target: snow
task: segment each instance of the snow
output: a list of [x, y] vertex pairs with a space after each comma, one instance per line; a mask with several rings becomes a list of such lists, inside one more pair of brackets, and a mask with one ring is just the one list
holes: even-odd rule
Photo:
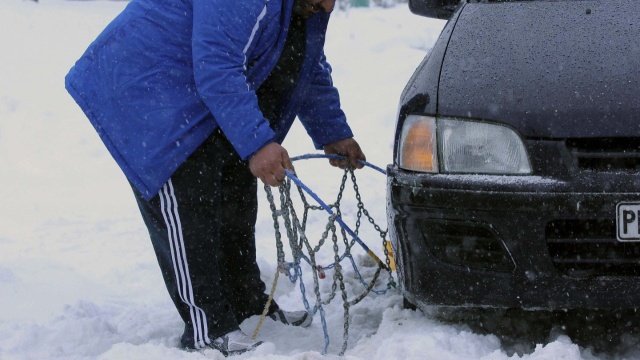
[[505, 185], [514, 184], [537, 185], [549, 185], [560, 184], [564, 183], [556, 179], [539, 176], [500, 175], [470, 174], [448, 174], [446, 175], [433, 175], [437, 178], [450, 179], [457, 181]]
[[[183, 326], [168, 297], [148, 237], [127, 182], [99, 140], [92, 127], [64, 89], [64, 75], [100, 30], [125, 6], [126, 2], [43, 0], [39, 1], [5, 0], [0, 5], [0, 21], [4, 29], [0, 46], [2, 65], [0, 69], [0, 223], [0, 359], [222, 359], [222, 355], [214, 350], [188, 353], [175, 348]], [[398, 98], [408, 78], [439, 35], [445, 22], [411, 15], [405, 4], [389, 8], [353, 8], [347, 13], [335, 12], [327, 40], [327, 55], [334, 68], [334, 78], [352, 127], [371, 163], [384, 168], [391, 160], [393, 135]], [[592, 349], [578, 346], [566, 335], [551, 336], [528, 351], [517, 354], [503, 346], [498, 336], [473, 333], [466, 325], [450, 325], [419, 312], [402, 309], [402, 296], [392, 289], [381, 294], [371, 294], [349, 310], [349, 340], [344, 359], [561, 359], [640, 358], [637, 347], [616, 354], [596, 354]], [[266, 320], [258, 337], [266, 343], [255, 351], [236, 357], [242, 359], [337, 359], [343, 343], [343, 310], [340, 293], [324, 310], [330, 346], [323, 355], [325, 341], [320, 313], [316, 314], [313, 325], [307, 329], [292, 328]], [[333, 200], [342, 174], [323, 159], [295, 162], [297, 175], [325, 201]], [[257, 233], [258, 258], [268, 290], [272, 285], [276, 268], [273, 220], [262, 196]], [[370, 169], [358, 170], [358, 185], [366, 207], [382, 229], [386, 229], [384, 176]], [[283, 308], [303, 309], [300, 287], [281, 276], [274, 296]], [[292, 156], [313, 152], [311, 142], [298, 124], [284, 143]], [[307, 235], [316, 244], [326, 223], [326, 213], [310, 217]], [[375, 231], [363, 229], [369, 221], [363, 220], [361, 237], [378, 256], [383, 257], [381, 242]], [[375, 268], [359, 248], [353, 255], [363, 276], [370, 281]], [[344, 271], [349, 299], [363, 292], [352, 269], [346, 265]], [[353, 225], [356, 209], [347, 207], [354, 193], [346, 191], [343, 214]], [[308, 270], [304, 278], [308, 299], [314, 304], [313, 283]], [[242, 323], [243, 330], [251, 335], [259, 320], [257, 316]], [[331, 291], [330, 275], [319, 286], [324, 299]], [[333, 256], [329, 245], [319, 257], [326, 264]], [[385, 289], [386, 279], [384, 274], [376, 289]]]

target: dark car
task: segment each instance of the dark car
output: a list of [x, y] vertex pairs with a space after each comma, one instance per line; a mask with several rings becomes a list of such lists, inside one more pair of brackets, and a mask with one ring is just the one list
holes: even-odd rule
[[640, 308], [640, 0], [473, 1], [411, 0], [409, 6], [413, 13], [448, 20], [436, 43], [412, 76], [401, 96], [395, 138], [394, 161], [388, 168], [387, 192], [390, 236], [396, 258], [400, 283], [406, 303], [426, 308], [430, 305], [533, 309], [612, 309]]

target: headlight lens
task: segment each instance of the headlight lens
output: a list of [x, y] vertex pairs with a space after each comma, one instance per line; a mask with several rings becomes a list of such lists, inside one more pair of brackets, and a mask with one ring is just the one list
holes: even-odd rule
[[438, 135], [441, 145], [443, 172], [467, 173], [504, 174], [529, 174], [531, 170], [527, 154], [520, 137], [511, 129], [505, 126], [485, 123], [464, 121], [449, 119], [442, 119], [438, 121], [439, 128]]
[[523, 142], [515, 131], [508, 127], [494, 124], [443, 118], [437, 120], [433, 117], [410, 115], [405, 121], [401, 134], [398, 155], [398, 163], [401, 168], [409, 170], [425, 172], [438, 172], [438, 159], [440, 159], [440, 171], [447, 173], [517, 174], [531, 174], [531, 168]]

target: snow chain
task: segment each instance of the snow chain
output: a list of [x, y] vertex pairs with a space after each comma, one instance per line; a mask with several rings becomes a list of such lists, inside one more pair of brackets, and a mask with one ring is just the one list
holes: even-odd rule
[[[279, 187], [280, 199], [280, 209], [277, 208], [271, 189], [268, 185], [264, 186], [274, 222], [278, 268], [274, 281], [269, 299], [254, 335], [255, 339], [272, 300], [279, 272], [287, 274], [291, 282], [300, 281], [300, 287], [305, 308], [312, 317], [319, 311], [323, 328], [325, 342], [324, 355], [329, 345], [329, 340], [323, 306], [329, 304], [335, 297], [339, 287], [344, 311], [344, 320], [343, 345], [339, 356], [343, 356], [347, 348], [349, 329], [349, 309], [367, 296], [372, 291], [378, 294], [382, 294], [395, 285], [392, 274], [391, 261], [386, 239], [387, 231], [380, 228], [365, 208], [360, 195], [353, 169], [348, 167], [344, 173], [336, 201], [328, 206], [335, 212], [329, 216], [327, 225], [317, 245], [313, 247], [309, 242], [305, 233], [309, 211], [316, 210], [323, 210], [323, 207], [309, 204], [301, 187], [297, 186], [299, 195], [304, 207], [302, 222], [295, 211], [291, 197], [291, 179], [288, 177], [284, 185]], [[340, 230], [340, 237], [345, 247], [344, 253], [340, 254], [338, 234], [335, 223], [337, 218], [341, 216], [340, 204], [349, 174], [356, 195], [358, 211], [356, 216], [355, 235], [357, 235], [361, 225], [361, 219], [363, 215], [367, 218], [381, 237], [385, 256], [385, 264], [378, 262], [379, 266], [372, 280], [367, 283], [362, 277], [351, 254], [351, 249], [357, 243], [354, 236], [349, 242], [349, 237], [343, 226]], [[365, 291], [352, 300], [348, 300], [341, 263], [344, 259], [349, 259], [359, 280], [365, 287]], [[306, 297], [305, 285], [302, 280], [301, 260], [308, 263], [313, 271], [315, 306], [311, 308]], [[333, 263], [327, 266], [322, 266], [316, 263], [316, 255], [327, 241], [330, 233], [333, 250]], [[324, 278], [324, 270], [334, 269], [330, 294], [323, 301], [319, 287], [319, 277]], [[284, 247], [280, 230], [279, 216], [282, 218], [291, 250], [292, 262], [285, 261]], [[386, 289], [382, 290], [373, 290], [376, 283], [383, 269], [388, 271], [389, 277]], [[368, 250], [369, 255], [378, 258]]]

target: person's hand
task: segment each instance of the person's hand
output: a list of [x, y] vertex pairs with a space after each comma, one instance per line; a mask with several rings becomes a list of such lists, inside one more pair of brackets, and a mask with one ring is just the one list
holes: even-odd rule
[[275, 187], [283, 185], [286, 177], [285, 172], [285, 168], [293, 173], [293, 168], [291, 160], [286, 149], [277, 143], [273, 142], [266, 145], [255, 153], [249, 160], [249, 166], [251, 173], [267, 185]]
[[356, 160], [366, 161], [366, 158], [359, 145], [353, 138], [347, 138], [342, 140], [341, 140], [325, 145], [324, 150], [325, 154], [332, 154], [345, 156], [348, 159], [330, 159], [329, 161], [332, 166], [339, 167], [340, 169], [344, 169], [349, 165], [360, 170], [364, 165]]

